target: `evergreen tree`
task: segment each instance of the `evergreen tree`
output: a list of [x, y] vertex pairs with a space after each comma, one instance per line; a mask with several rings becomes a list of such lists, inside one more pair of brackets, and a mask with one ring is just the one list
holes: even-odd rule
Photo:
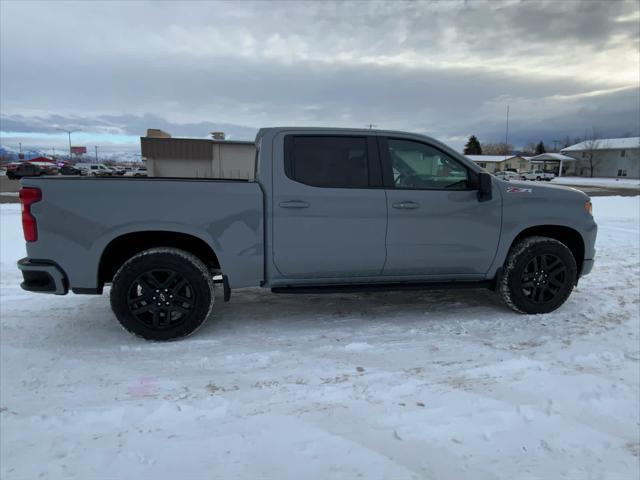
[[470, 135], [469, 139], [464, 148], [464, 155], [482, 155], [482, 150], [481, 145], [479, 141], [475, 135]]
[[537, 155], [539, 155], [547, 152], [546, 151], [543, 141], [541, 141], [536, 145], [535, 154]]

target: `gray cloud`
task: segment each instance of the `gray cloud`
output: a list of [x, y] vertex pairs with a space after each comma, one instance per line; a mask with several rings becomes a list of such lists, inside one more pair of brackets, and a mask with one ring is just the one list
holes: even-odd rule
[[[52, 132], [52, 126], [75, 125], [102, 135], [140, 136], [149, 127], [165, 128], [176, 135], [201, 136], [214, 129], [222, 129], [239, 138], [250, 138], [258, 127], [278, 124], [360, 126], [372, 122], [380, 127], [425, 132], [460, 145], [462, 137], [474, 132], [493, 142], [503, 138], [505, 106], [510, 103], [513, 115], [513, 138], [516, 143], [582, 133], [593, 125], [612, 134], [638, 130], [638, 44], [640, 24], [636, 2], [473, 2], [313, 3], [309, 2], [207, 3], [135, 2], [73, 3], [0, 3], [2, 28], [0, 81], [1, 129], [6, 132]], [[24, 25], [30, 25], [30, 35], [24, 35]]]
[[159, 128], [169, 132], [176, 136], [208, 137], [212, 131], [225, 131], [231, 138], [244, 139], [254, 139], [257, 129], [234, 124], [209, 122], [187, 123], [173, 123], [155, 115], [110, 115], [88, 116], [71, 115], [25, 116], [16, 114], [16, 115], [0, 115], [0, 130], [7, 132], [40, 133], [47, 134], [59, 134], [57, 128], [81, 129], [81, 131], [94, 132], [105, 135], [119, 135], [137, 137], [144, 136], [148, 128]]

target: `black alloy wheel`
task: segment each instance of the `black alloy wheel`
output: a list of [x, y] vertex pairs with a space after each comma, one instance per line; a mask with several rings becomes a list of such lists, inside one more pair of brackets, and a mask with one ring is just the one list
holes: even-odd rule
[[112, 309], [122, 326], [133, 334], [146, 339], [164, 341], [184, 337], [196, 331], [210, 315], [214, 301], [214, 287], [212, 274], [202, 260], [189, 252], [171, 247], [157, 247], [140, 252], [133, 256], [122, 265], [113, 278], [110, 296]]
[[520, 313], [535, 314], [548, 313], [554, 311], [566, 301], [576, 284], [578, 276], [578, 266], [572, 251], [563, 243], [556, 239], [542, 236], [532, 236], [517, 241], [512, 247], [504, 264], [502, 273], [497, 283], [497, 290], [503, 301], [512, 309]]
[[528, 262], [523, 271], [521, 277], [521, 287], [523, 295], [532, 302], [537, 304], [546, 303], [554, 300], [559, 293], [563, 290], [567, 282], [567, 267], [560, 258], [552, 254], [540, 254], [535, 256]]
[[177, 326], [184, 321], [193, 310], [197, 299], [194, 289], [186, 278], [177, 272], [169, 269], [154, 269], [143, 273], [134, 280], [129, 289], [128, 306], [131, 314], [143, 324], [158, 329], [164, 329]]

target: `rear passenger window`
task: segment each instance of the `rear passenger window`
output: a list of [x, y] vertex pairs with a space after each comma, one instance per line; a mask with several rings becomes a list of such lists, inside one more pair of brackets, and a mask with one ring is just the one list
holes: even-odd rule
[[285, 173], [291, 179], [310, 186], [330, 188], [365, 188], [369, 186], [368, 177], [367, 141], [365, 137], [329, 136], [286, 136], [285, 141]]

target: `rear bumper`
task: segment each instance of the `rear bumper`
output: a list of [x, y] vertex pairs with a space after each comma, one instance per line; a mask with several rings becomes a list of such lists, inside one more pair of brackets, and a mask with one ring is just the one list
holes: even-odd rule
[[67, 277], [63, 270], [52, 261], [42, 260], [35, 260], [28, 258], [23, 258], [17, 262], [17, 266], [22, 272], [24, 281], [21, 284], [21, 288], [27, 291], [41, 293], [47, 293], [59, 295], [63, 295], [67, 294], [69, 289]]

